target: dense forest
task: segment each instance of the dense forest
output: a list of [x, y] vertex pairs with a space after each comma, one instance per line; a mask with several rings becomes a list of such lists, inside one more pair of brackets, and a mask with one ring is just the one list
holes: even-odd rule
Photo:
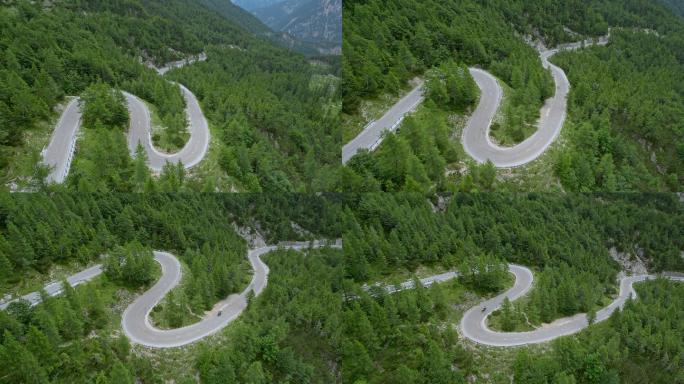
[[337, 94], [337, 78], [327, 73], [332, 64], [313, 65], [302, 57], [283, 54], [281, 48], [265, 46], [244, 52], [236, 48], [221, 47], [208, 51], [210, 60], [182, 68], [170, 76], [191, 88], [201, 101], [208, 119], [214, 123], [218, 156], [217, 162], [221, 172], [215, 175], [219, 186], [223, 183], [232, 184], [249, 191], [282, 192], [310, 190], [326, 190], [329, 176], [339, 163], [340, 139]]
[[664, 35], [625, 30], [613, 31], [609, 47], [558, 55], [553, 60], [565, 68], [573, 87], [569, 99], [569, 120], [566, 124], [568, 145], [556, 158], [555, 172], [567, 191], [624, 191], [681, 190], [684, 185], [684, 78], [680, 75], [684, 70], [684, 23], [680, 23], [679, 31], [669, 31]]
[[[105, 276], [31, 309], [19, 303], [0, 313], [0, 353], [7, 362], [0, 382], [131, 382], [136, 379], [148, 383], [172, 378], [179, 382], [194, 382], [195, 373], [205, 383], [223, 382], [458, 383], [473, 375], [489, 374], [480, 355], [449, 324], [457, 324], [463, 311], [478, 302], [482, 296], [499, 292], [510, 284], [504, 263], [516, 262], [533, 268], [536, 284], [521, 305], [533, 324], [597, 308], [616, 291], [615, 278], [620, 266], [608, 255], [609, 246], [643, 261], [651, 271], [683, 271], [684, 207], [676, 195], [616, 194], [588, 195], [526, 194], [456, 194], [427, 198], [422, 194], [281, 195], [153, 194], [2, 195], [0, 257], [3, 293], [26, 285], [27, 280], [46, 275], [56, 264], [77, 270], [105, 255]], [[537, 359], [535, 349], [509, 352], [510, 363], [498, 364], [496, 371], [515, 375], [520, 382], [544, 383], [562, 373], [582, 383], [602, 382], [607, 377], [627, 380], [628, 373], [646, 367], [661, 368], [660, 381], [675, 380], [680, 346], [656, 341], [669, 332], [679, 332], [675, 313], [681, 302], [670, 283], [656, 281], [639, 287], [640, 299], [610, 320], [573, 337], [551, 343], [551, 352]], [[326, 249], [308, 252], [280, 251], [263, 257], [271, 270], [266, 291], [250, 303], [245, 313], [219, 336], [180, 352], [181, 360], [161, 353], [150, 361], [116, 332], [121, 306], [157, 278], [156, 263], [151, 262], [152, 249], [164, 249], [178, 256], [185, 268], [183, 282], [153, 315], [153, 321], [164, 328], [186, 324], [226, 294], [242, 289], [247, 272], [244, 241], [232, 226], [258, 229], [270, 243], [316, 237], [343, 238], [343, 251]], [[446, 283], [389, 295], [383, 290], [362, 290], [362, 283], [402, 281], [426, 270], [459, 270], [463, 277]], [[89, 359], [73, 350], [96, 352], [100, 359]], [[644, 360], [652, 348], [658, 359]]]
[[[186, 139], [184, 102], [178, 88], [144, 64], [150, 62], [157, 65], [207, 51], [210, 71], [186, 72], [176, 78], [187, 82], [200, 99], [216, 135], [223, 136], [211, 150], [206, 165], [183, 184], [186, 189], [274, 191], [289, 191], [322, 188], [325, 184], [325, 170], [337, 164], [339, 144], [336, 135], [338, 100], [336, 63], [319, 60], [313, 63], [303, 56], [278, 47], [264, 37], [255, 36], [235, 23], [196, 2], [175, 0], [164, 4], [152, 1], [89, 1], [38, 3], [21, 0], [6, 2], [0, 8], [1, 44], [4, 48], [0, 56], [0, 163], [3, 184], [36, 184], [45, 173], [37, 165], [42, 147], [46, 144], [57, 116], [55, 109], [68, 96], [79, 96], [92, 84], [101, 83], [133, 93], [153, 105], [165, 130], [155, 141], [163, 148], [169, 150], [181, 147]], [[105, 150], [118, 144], [119, 139], [111, 135], [83, 145], [89, 150]], [[131, 191], [131, 187], [123, 183], [109, 189]], [[127, 171], [112, 166], [113, 171], [125, 179]], [[250, 15], [244, 22], [259, 22]]]
[[523, 384], [542, 383], [676, 383], [684, 381], [684, 365], [682, 357], [684, 346], [682, 336], [684, 320], [681, 304], [684, 300], [684, 286], [680, 283], [674, 283], [663, 280], [641, 284], [635, 287], [640, 300], [628, 302], [624, 310], [615, 314], [606, 322], [593, 327], [575, 337], [558, 339], [552, 343], [552, 348], [545, 354], [523, 350], [518, 353], [513, 364], [515, 382]]
[[[345, 114], [366, 116], [367, 103], [382, 95], [403, 93], [408, 79], [418, 76], [430, 77], [432, 71], [450, 61], [487, 69], [503, 82], [505, 95], [500, 118], [496, 118], [490, 130], [494, 140], [506, 145], [514, 144], [533, 133], [541, 102], [553, 93], [551, 77], [542, 68], [534, 50], [523, 41], [524, 36], [540, 37], [548, 46], [606, 34], [609, 26], [621, 27], [613, 30], [611, 44], [606, 48], [594, 48], [559, 55], [552, 59], [565, 69], [572, 84], [567, 126], [561, 139], [569, 144], [556, 149], [552, 159], [553, 174], [567, 191], [657, 191], [680, 190], [682, 185], [682, 91], [681, 82], [684, 22], [662, 4], [645, 0], [615, 1], [486, 1], [418, 2], [397, 0], [388, 2], [345, 2], [345, 32], [342, 89]], [[406, 138], [397, 148], [405, 131], [415, 134], [415, 122], [407, 118], [395, 140], [385, 140], [373, 156], [361, 154], [362, 159], [350, 162], [342, 177], [369, 186], [362, 190], [461, 190], [477, 176], [468, 166], [467, 156], [436, 157], [444, 175], [423, 179], [420, 168], [429, 168], [430, 164], [399, 167], [400, 180], [419, 178], [419, 182], [397, 182], [397, 175], [383, 174], [380, 157], [389, 152], [404, 152], [404, 165], [413, 154], [419, 159], [435, 156]], [[458, 141], [464, 118], [453, 111], [442, 114], [443, 123], [432, 122], [419, 128], [423, 136], [433, 136], [438, 143], [441, 137], [434, 136], [432, 126], [439, 124], [446, 126], [449, 140]], [[425, 114], [435, 115], [446, 109], [442, 105], [424, 104]], [[344, 130], [358, 129], [345, 123]], [[396, 147], [383, 150], [384, 145]]]
[[0, 235], [0, 282], [3, 294], [39, 276], [47, 275], [58, 264], [76, 271], [103, 258], [105, 277], [78, 289], [67, 289], [66, 295], [49, 299], [33, 309], [21, 302], [11, 304], [7, 311], [0, 311], [0, 355], [5, 363], [1, 371], [0, 382], [64, 382], [133, 383], [134, 378], [147, 382], [158, 382], [159, 373], [154, 371], [149, 360], [132, 353], [125, 337], [113, 335], [121, 306], [118, 302], [147, 287], [156, 279], [158, 267], [152, 259], [152, 249], [162, 249], [174, 253], [188, 268], [189, 274], [184, 277], [182, 289], [173, 291], [173, 299], [167, 302], [156, 320], [167, 326], [176, 326], [190, 316], [186, 312], [202, 313], [217, 301], [242, 288], [248, 271], [245, 240], [237, 234], [236, 227], [258, 230], [269, 244], [284, 240], [303, 240], [314, 237], [339, 238], [335, 199], [309, 195], [233, 195], [211, 194], [204, 195], [128, 194], [54, 194], [50, 196], [39, 194], [2, 195]]
[[684, 3], [680, 0], [663, 0], [663, 2], [672, 8], [675, 12], [676, 13], [681, 16], [684, 17]]
[[345, 219], [344, 246], [348, 277], [361, 282], [378, 279], [399, 269], [414, 271], [421, 265], [438, 266], [449, 270], [483, 262], [479, 258], [490, 259], [485, 264], [494, 265], [500, 260], [534, 267], [538, 273], [535, 289], [530, 293], [524, 309], [532, 323], [548, 322], [557, 318], [600, 307], [604, 297], [616, 293], [615, 277], [619, 267], [607, 253], [610, 246], [631, 255], [638, 254], [653, 271], [684, 271], [684, 260], [681, 256], [684, 208], [674, 195], [589, 195], [563, 196], [551, 194], [510, 195], [506, 194], [457, 194], [447, 200], [436, 214], [429, 201], [417, 194], [366, 194], [351, 199], [354, 215]]
[[[94, 262], [115, 246], [138, 242], [146, 246], [171, 252], [192, 265], [190, 259], [207, 258], [203, 263], [232, 265], [232, 261], [245, 259], [246, 244], [236, 233], [231, 222], [245, 228], [259, 228], [269, 244], [284, 240], [297, 240], [307, 238], [292, 227], [294, 223], [323, 237], [337, 238], [336, 208], [323, 197], [290, 194], [276, 195], [245, 194], [237, 195], [209, 194], [144, 194], [140, 195], [120, 194], [32, 194], [28, 195], [3, 195], [0, 209], [2, 220], [0, 224], [0, 285], [5, 289], [21, 283], [23, 277], [48, 272], [54, 264], [85, 264]], [[221, 278], [222, 270], [215, 265], [209, 269], [214, 271], [216, 280]]]

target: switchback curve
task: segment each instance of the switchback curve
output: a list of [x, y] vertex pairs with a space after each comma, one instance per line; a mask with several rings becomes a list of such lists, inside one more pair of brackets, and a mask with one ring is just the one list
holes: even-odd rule
[[[130, 154], [134, 156], [138, 143], [142, 144], [146, 152], [148, 160], [148, 167], [154, 172], [160, 172], [166, 162], [175, 163], [181, 161], [186, 169], [197, 165], [205, 156], [209, 146], [210, 134], [207, 121], [194, 94], [182, 84], [178, 84], [180, 88], [186, 103], [186, 113], [190, 137], [183, 148], [175, 154], [165, 154], [154, 148], [151, 135], [151, 119], [149, 110], [143, 101], [130, 93], [124, 92], [130, 116], [129, 129], [127, 133], [127, 142]], [[69, 102], [63, 112], [51, 136], [50, 141], [42, 152], [43, 163], [51, 168], [47, 178], [47, 183], [62, 183], [67, 177], [74, 154], [76, 141], [81, 124], [81, 113], [78, 105], [80, 100], [77, 96]], [[162, 75], [171, 69], [206, 59], [206, 55], [200, 55], [195, 59], [171, 63], [161, 68], [153, 68]]]
[[[538, 158], [558, 136], [566, 118], [567, 100], [570, 84], [563, 70], [548, 61], [550, 57], [560, 51], [578, 49], [586, 46], [607, 44], [609, 36], [600, 38], [597, 42], [589, 40], [560, 46], [554, 49], [539, 48], [539, 54], [543, 67], [550, 70], [555, 83], [555, 94], [547, 100], [541, 110], [536, 132], [521, 143], [511, 147], [501, 147], [492, 142], [489, 134], [492, 121], [500, 105], [503, 92], [496, 78], [488, 72], [478, 68], [468, 68], [481, 92], [480, 99], [476, 108], [470, 117], [461, 138], [465, 152], [480, 164], [490, 160], [497, 168], [507, 168], [521, 166]], [[373, 151], [383, 140], [385, 131], [394, 132], [407, 114], [414, 110], [424, 99], [421, 82], [395, 104], [379, 119], [368, 124], [361, 133], [343, 147], [342, 154], [342, 163], [346, 164], [357, 152], [363, 149]]]
[[[477, 343], [491, 346], [504, 347], [509, 347], [547, 342], [560, 337], [576, 333], [589, 326], [587, 314], [582, 313], [569, 317], [558, 319], [552, 323], [532, 331], [524, 332], [499, 332], [491, 330], [487, 325], [487, 319], [489, 315], [500, 308], [505, 298], [512, 301], [526, 294], [532, 286], [533, 280], [532, 272], [526, 267], [510, 264], [509, 271], [514, 274], [516, 279], [513, 287], [505, 292], [470, 309], [464, 315], [459, 326], [463, 336]], [[620, 281], [620, 291], [618, 297], [610, 304], [596, 312], [595, 322], [605, 321], [617, 308], [622, 308], [629, 298], [638, 298], [632, 284], [657, 278], [658, 276], [649, 274], [623, 277]], [[676, 281], [684, 282], [684, 277], [664, 276], [667, 278]]]
[[[514, 285], [508, 290], [469, 309], [463, 316], [459, 325], [460, 333], [466, 338], [480, 344], [499, 347], [510, 347], [547, 342], [559, 337], [577, 333], [589, 325], [587, 315], [583, 313], [560, 319], [529, 332], [500, 332], [491, 330], [487, 325], [487, 319], [490, 314], [501, 308], [505, 298], [513, 301], [527, 294], [532, 287], [534, 278], [531, 270], [524, 266], [509, 264], [509, 272], [515, 276]], [[628, 299], [638, 297], [632, 285], [646, 280], [656, 279], [657, 275], [647, 274], [643, 275], [627, 276], [620, 279], [620, 291], [618, 297], [610, 304], [596, 312], [595, 322], [606, 320], [616, 309], [622, 308]], [[442, 283], [458, 277], [460, 273], [451, 271], [419, 279], [420, 285], [427, 287], [437, 283]], [[415, 288], [415, 280], [409, 280], [395, 286], [378, 284], [362, 286], [364, 290], [368, 291], [373, 287], [383, 288], [390, 294], [409, 289]], [[684, 276], [661, 276], [671, 280], [684, 282]]]

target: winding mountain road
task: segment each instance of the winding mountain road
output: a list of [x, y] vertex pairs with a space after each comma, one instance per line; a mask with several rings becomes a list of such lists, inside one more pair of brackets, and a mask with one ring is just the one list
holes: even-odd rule
[[[461, 333], [467, 338], [478, 343], [493, 346], [508, 347], [540, 343], [552, 340], [562, 336], [577, 333], [589, 325], [587, 315], [583, 313], [569, 317], [558, 319], [552, 323], [529, 332], [499, 332], [489, 329], [486, 319], [493, 312], [500, 308], [505, 298], [512, 301], [526, 294], [532, 286], [533, 278], [532, 272], [527, 268], [517, 265], [509, 265], [509, 271], [514, 274], [516, 279], [513, 287], [503, 293], [472, 308], [465, 313], [460, 324]], [[620, 281], [620, 291], [618, 297], [613, 302], [596, 313], [595, 323], [606, 320], [617, 308], [622, 308], [629, 298], [638, 298], [632, 284], [648, 280], [655, 279], [657, 275], [638, 275], [623, 277]], [[684, 282], [684, 277], [674, 276], [664, 276], [667, 278], [676, 281]]]
[[[325, 247], [341, 248], [341, 241], [332, 242], [317, 240], [311, 242], [295, 242], [257, 248], [249, 250], [247, 255], [254, 273], [251, 281], [247, 288], [239, 294], [233, 294], [218, 303], [198, 322], [188, 326], [174, 329], [158, 329], [151, 324], [149, 315], [153, 308], [164, 298], [167, 293], [179, 284], [182, 276], [181, 264], [175, 256], [166, 252], [154, 251], [154, 258], [161, 266], [161, 277], [151, 288], [133, 301], [125, 310], [122, 317], [122, 328], [131, 342], [154, 348], [171, 348], [189, 344], [215, 333], [225, 327], [237, 318], [246, 309], [248, 296], [252, 291], [255, 297], [262, 293], [267, 286], [269, 267], [260, 259], [263, 254], [279, 249], [289, 249], [300, 250]], [[102, 273], [102, 265], [96, 265], [68, 278], [68, 283], [73, 286], [93, 279]], [[52, 297], [64, 291], [60, 282], [48, 284], [45, 288]], [[21, 297], [34, 305], [40, 303], [40, 294], [36, 292]], [[5, 309], [12, 301], [0, 303], [0, 309]], [[220, 310], [222, 316], [217, 316]]]
[[[189, 140], [181, 150], [174, 154], [165, 154], [154, 148], [151, 135], [151, 122], [150, 111], [142, 100], [130, 93], [124, 92], [130, 117], [130, 123], [127, 135], [127, 140], [129, 151], [133, 157], [139, 142], [143, 145], [147, 155], [149, 168], [154, 172], [160, 172], [166, 162], [175, 163], [181, 161], [186, 169], [197, 165], [204, 157], [208, 149], [210, 138], [208, 124], [197, 99], [193, 93], [183, 85], [178, 84], [181, 90], [186, 103], [186, 114], [188, 121]], [[80, 99], [76, 97], [68, 103], [59, 120], [48, 144], [42, 153], [43, 163], [52, 168], [47, 177], [47, 183], [62, 183], [67, 177], [74, 154], [76, 141], [81, 124], [81, 114], [79, 106]], [[161, 68], [152, 67], [162, 75], [171, 69], [207, 59], [205, 54], [192, 59], [170, 63]]]
[[142, 144], [148, 157], [148, 167], [155, 172], [160, 172], [166, 162], [175, 163], [181, 161], [185, 168], [193, 167], [203, 159], [207, 152], [210, 138], [208, 123], [194, 94], [188, 90], [184, 85], [178, 84], [183, 94], [186, 104], [186, 115], [188, 119], [188, 130], [190, 134], [190, 138], [182, 149], [174, 154], [167, 154], [159, 151], [153, 146], [151, 135], [151, 120], [149, 110], [144, 102], [138, 97], [127, 92], [123, 92], [127, 102], [131, 122], [127, 136], [128, 147], [132, 157], [135, 153], [138, 143]]
[[[509, 347], [546, 342], [564, 336], [576, 333], [589, 326], [587, 315], [583, 313], [569, 317], [558, 319], [535, 330], [526, 332], [500, 332], [491, 330], [487, 324], [487, 317], [500, 308], [506, 298], [513, 301], [527, 294], [532, 287], [534, 279], [532, 271], [524, 266], [509, 264], [509, 272], [515, 276], [514, 286], [502, 293], [477, 305], [467, 311], [462, 318], [459, 327], [461, 334], [465, 337], [477, 343], [490, 346]], [[619, 282], [620, 288], [619, 295], [607, 306], [596, 312], [595, 322], [605, 321], [617, 308], [622, 308], [629, 298], [638, 298], [632, 284], [660, 277], [656, 275], [648, 274], [622, 277]], [[458, 272], [448, 272], [424, 278], [420, 280], [423, 286], [429, 286], [435, 283], [441, 283], [458, 277]], [[400, 284], [398, 288], [390, 285], [384, 286], [388, 293], [394, 293], [402, 290], [414, 288], [414, 281], [410, 280]], [[660, 275], [671, 280], [684, 282], [684, 276], [670, 276]], [[370, 286], [364, 286], [367, 291]]]
[[[562, 45], [554, 49], [547, 49], [542, 46], [538, 47], [540, 57], [543, 67], [550, 70], [555, 83], [555, 94], [547, 100], [541, 110], [536, 132], [521, 143], [511, 147], [502, 147], [492, 142], [490, 136], [490, 127], [502, 100], [503, 92], [496, 78], [488, 72], [478, 68], [469, 68], [470, 72], [481, 91], [481, 95], [478, 105], [470, 117], [461, 138], [464, 149], [473, 159], [480, 163], [491, 161], [497, 168], [507, 168], [520, 166], [528, 163], [539, 157], [559, 135], [566, 117], [567, 100], [570, 84], [563, 70], [549, 62], [549, 58], [559, 51], [578, 49], [587, 46], [608, 44], [609, 35], [595, 41], [591, 40]], [[424, 99], [421, 82], [398, 102], [380, 119], [371, 123], [355, 138], [343, 147], [342, 161], [345, 165], [357, 152], [363, 149], [373, 151], [382, 142], [384, 131], [395, 131], [401, 123], [406, 114], [414, 110]]]

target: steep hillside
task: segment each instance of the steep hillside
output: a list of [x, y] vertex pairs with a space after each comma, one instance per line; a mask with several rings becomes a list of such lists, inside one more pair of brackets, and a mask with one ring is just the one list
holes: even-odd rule
[[[285, 0], [232, 0], [232, 3], [244, 9], [249, 11], [253, 11], [257, 9], [270, 6], [281, 2]], [[227, 1], [229, 0], [222, 0]]]
[[684, 17], [684, 1], [682, 0], [662, 0], [663, 2], [672, 8], [675, 12], [676, 13], [683, 17]]
[[[343, 117], [345, 134], [352, 139], [370, 120], [379, 118], [406, 91], [409, 81], [417, 76], [428, 78], [430, 71], [452, 61], [486, 69], [506, 85], [501, 121], [492, 125], [492, 135], [496, 140], [499, 130], [515, 133], [536, 123], [542, 102], [552, 93], [534, 49], [523, 38], [529, 36], [540, 39], [548, 46], [604, 35], [613, 27], [609, 45], [554, 56], [551, 61], [563, 68], [571, 84], [566, 119], [558, 145], [552, 144], [545, 158], [512, 172], [498, 171], [500, 186], [515, 188], [528, 181], [534, 186], [521, 188], [561, 188], [571, 191], [679, 191], [684, 183], [684, 117], [684, 79], [681, 75], [684, 62], [684, 22], [662, 3], [652, 0], [602, 1], [492, 0], [485, 2], [465, 0], [449, 2], [424, 0], [358, 1], [350, 0], [344, 2]], [[459, 151], [458, 139], [449, 141], [449, 136], [460, 137], [459, 121], [464, 116], [428, 102], [421, 106], [413, 119], [407, 119], [396, 139], [387, 140], [372, 154], [349, 164], [350, 180], [358, 188], [391, 191], [412, 188], [422, 190], [459, 188], [470, 191], [474, 180], [479, 189], [491, 189], [490, 178], [482, 175], [497, 175], [497, 171], [467, 166], [472, 158]]]
[[269, 32], [269, 30], [262, 22], [243, 7], [234, 4], [226, 0], [198, 0], [199, 3], [223, 16], [227, 20], [242, 27], [251, 32], [257, 34], [265, 34]]
[[269, 6], [256, 9], [253, 13], [273, 30], [285, 32], [302, 40], [317, 43], [327, 43], [339, 46], [342, 40], [341, 15], [342, 0], [286, 0]]

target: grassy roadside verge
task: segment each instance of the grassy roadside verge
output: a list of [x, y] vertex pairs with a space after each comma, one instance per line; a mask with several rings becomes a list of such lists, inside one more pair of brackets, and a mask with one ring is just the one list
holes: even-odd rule
[[4, 162], [6, 167], [3, 175], [0, 176], [3, 184], [16, 183], [19, 189], [23, 188], [27, 180], [34, 176], [37, 167], [43, 158], [41, 152], [48, 144], [51, 136], [57, 123], [68, 103], [72, 101], [75, 97], [66, 97], [62, 102], [56, 106], [54, 112], [49, 119], [41, 122], [32, 129], [24, 132], [24, 141], [22, 147], [8, 147], [2, 148], [0, 155], [5, 158]]
[[164, 125], [159, 115], [158, 108], [153, 104], [147, 101], [143, 101], [150, 112], [151, 120], [151, 131], [152, 143], [157, 150], [163, 153], [173, 154], [181, 150], [190, 138], [190, 134], [187, 128], [180, 132], [180, 138], [183, 144], [183, 145], [178, 146], [170, 136], [169, 131]]
[[346, 144], [360, 133], [368, 123], [379, 118], [393, 105], [409, 92], [413, 87], [412, 83], [409, 83], [396, 94], [391, 94], [385, 93], [373, 98], [362, 101], [357, 113], [352, 115], [344, 113], [341, 114], [342, 118], [342, 145]]
[[61, 281], [71, 275], [95, 265], [102, 260], [90, 260], [85, 263], [75, 262], [61, 265], [57, 264], [53, 265], [47, 272], [41, 273], [34, 270], [30, 270], [25, 274], [21, 278], [18, 282], [11, 287], [2, 287], [2, 291], [0, 298], [6, 295], [16, 298], [23, 295], [40, 290], [48, 284]]

